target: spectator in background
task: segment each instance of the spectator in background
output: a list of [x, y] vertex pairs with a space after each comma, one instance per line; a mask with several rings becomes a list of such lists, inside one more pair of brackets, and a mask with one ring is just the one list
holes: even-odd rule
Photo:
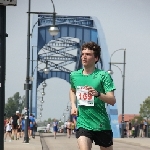
[[71, 125], [72, 121], [71, 123], [70, 119], [68, 119], [67, 124], [67, 137], [70, 138], [71, 134]]
[[144, 125], [144, 137], [147, 137], [147, 121], [145, 120], [143, 121]]
[[18, 114], [19, 118], [17, 122], [18, 126], [17, 133], [17, 140], [19, 140], [19, 136], [21, 139], [21, 114]]
[[25, 124], [24, 114], [23, 116], [22, 114], [21, 121], [21, 136], [24, 137]]
[[67, 133], [67, 120], [64, 124], [64, 133]]
[[56, 134], [58, 130], [58, 123], [55, 118], [53, 121], [53, 127], [54, 137], [56, 140]]
[[126, 122], [126, 135], [128, 139], [129, 137], [129, 122]]
[[33, 127], [35, 123], [35, 120], [32, 114], [31, 113], [29, 119], [30, 125], [29, 129], [30, 128], [29, 140], [30, 139], [32, 135], [32, 138], [34, 138], [33, 135], [33, 128], [35, 127]]
[[142, 120], [139, 126], [140, 130], [139, 135], [139, 137], [144, 137], [144, 131], [143, 133], [144, 127], [143, 121]]
[[7, 136], [8, 134], [10, 138], [9, 142], [11, 142], [11, 126], [10, 119], [6, 119], [6, 125], [5, 123], [6, 131], [4, 139], [5, 143], [6, 141]]
[[138, 131], [138, 124], [137, 119], [135, 119], [134, 126], [135, 129], [134, 134], [134, 138], [137, 137]]
[[33, 118], [32, 122], [33, 120], [33, 125], [32, 138], [35, 138], [35, 134], [37, 125], [35, 120], [35, 116], [33, 114]]
[[129, 121], [129, 137], [133, 136], [132, 135], [132, 124], [130, 119]]
[[50, 131], [50, 123], [48, 123], [46, 129], [49, 134]]
[[12, 121], [12, 137], [13, 141], [15, 137], [17, 141], [17, 137], [18, 123], [19, 115], [19, 111], [16, 111], [16, 114], [11, 117]]

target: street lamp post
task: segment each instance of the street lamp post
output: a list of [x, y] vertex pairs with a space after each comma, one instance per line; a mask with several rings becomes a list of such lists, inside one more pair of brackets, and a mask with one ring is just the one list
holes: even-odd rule
[[[29, 73], [30, 71], [30, 14], [33, 13], [35, 13], [30, 11], [31, 5], [31, 0], [28, 0], [28, 18], [27, 33], [27, 63], [26, 78], [26, 83], [24, 85], [24, 90], [26, 91], [25, 93], [26, 97], [25, 106], [25, 130], [24, 143], [29, 143], [28, 130], [29, 114], [29, 90], [31, 90], [31, 84], [29, 83], [30, 81]], [[54, 32], [56, 34], [50, 34], [54, 36], [58, 34], [59, 30], [58, 29], [55, 25], [55, 24], [52, 26], [55, 28], [51, 28], [49, 29], [50, 33]], [[54, 23], [56, 22], [54, 21], [56, 13], [55, 14], [55, 9], [53, 1], [51, 0], [51, 1], [53, 5], [54, 12], [52, 13], [47, 13], [48, 14], [53, 14], [53, 23]], [[41, 13], [42, 15], [42, 13], [41, 11], [39, 14]], [[47, 14], [45, 13], [43, 13], [43, 14]], [[37, 15], [37, 12], [36, 13]]]
[[0, 115], [1, 113], [0, 118], [0, 149], [3, 150], [4, 150], [4, 137], [3, 139], [4, 135], [4, 116], [5, 100], [5, 87], [6, 71], [6, 36], [7, 38], [6, 29], [6, 6], [1, 6], [0, 4]]
[[[31, 78], [31, 85], [32, 87], [30, 93], [30, 113], [32, 113], [32, 92], [33, 84], [33, 80], [32, 82], [33, 79], [32, 80]], [[33, 48], [35, 46], [32, 46], [32, 58], [31, 62], [32, 60], [31, 71], [31, 77], [33, 78]]]
[[[124, 99], [125, 85], [125, 72], [126, 58], [126, 49], [121, 49], [114, 51], [111, 56], [110, 59], [110, 69], [109, 67], [110, 71], [109, 69], [108, 73], [113, 74], [113, 71], [111, 69], [111, 65], [113, 65], [117, 67], [121, 72], [122, 76], [122, 127], [121, 134], [121, 138], [124, 138]], [[124, 52], [124, 57], [123, 62], [111, 62], [111, 59], [114, 53], [118, 51], [120, 51], [123, 50]], [[116, 64], [123, 64], [123, 73], [121, 70]]]
[[28, 130], [29, 114], [29, 91], [31, 88], [31, 84], [29, 84], [30, 80], [29, 78], [30, 64], [30, 12], [31, 4], [31, 0], [29, 0], [28, 3], [28, 13], [29, 11], [28, 16], [28, 23], [27, 38], [27, 63], [26, 78], [26, 82], [24, 86], [24, 88], [26, 91], [25, 95], [26, 95], [25, 108], [26, 112], [25, 110], [25, 130], [24, 143], [29, 143]]

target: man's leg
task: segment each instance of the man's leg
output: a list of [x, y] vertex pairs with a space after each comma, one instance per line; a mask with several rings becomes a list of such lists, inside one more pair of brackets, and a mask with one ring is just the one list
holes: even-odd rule
[[78, 144], [80, 150], [91, 150], [92, 146], [92, 142], [90, 138], [84, 136], [80, 136], [77, 140]]
[[100, 146], [100, 150], [113, 150], [113, 146], [107, 147], [107, 148]]

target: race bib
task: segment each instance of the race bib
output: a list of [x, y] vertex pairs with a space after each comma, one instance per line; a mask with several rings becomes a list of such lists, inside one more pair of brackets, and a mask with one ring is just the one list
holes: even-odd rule
[[89, 92], [88, 94], [88, 89], [87, 91], [85, 86], [77, 86], [76, 93], [76, 94], [78, 105], [90, 106], [94, 106], [94, 96], [92, 96]]

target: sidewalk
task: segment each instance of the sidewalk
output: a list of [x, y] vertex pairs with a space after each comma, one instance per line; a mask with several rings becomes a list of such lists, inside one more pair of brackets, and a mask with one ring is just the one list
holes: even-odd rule
[[[57, 138], [55, 139], [52, 133], [44, 133], [42, 134], [46, 143], [50, 150], [78, 150], [77, 139], [76, 141], [75, 135], [72, 135], [70, 139], [67, 138], [66, 134], [62, 133], [58, 133], [57, 136]], [[114, 148], [115, 148], [121, 149], [122, 147], [120, 148], [120, 144], [122, 143], [122, 145], [125, 144], [133, 146], [142, 146], [141, 149], [145, 147], [146, 148], [150, 149], [150, 138], [123, 138], [125, 139], [119, 138], [115, 138], [114, 141]], [[92, 146], [92, 150], [99, 150], [99, 147], [94, 144]], [[123, 148], [122, 150], [124, 150]]]
[[29, 144], [23, 143], [23, 138], [21, 138], [18, 140], [12, 140], [12, 142], [9, 142], [9, 141], [8, 137], [6, 142], [4, 142], [4, 150], [21, 150], [19, 149], [24, 150], [42, 150], [42, 146], [40, 140], [40, 136], [35, 136], [35, 139], [31, 139], [29, 142]]
[[114, 142], [126, 143], [127, 144], [141, 146], [150, 148], [150, 138], [114, 138]]

